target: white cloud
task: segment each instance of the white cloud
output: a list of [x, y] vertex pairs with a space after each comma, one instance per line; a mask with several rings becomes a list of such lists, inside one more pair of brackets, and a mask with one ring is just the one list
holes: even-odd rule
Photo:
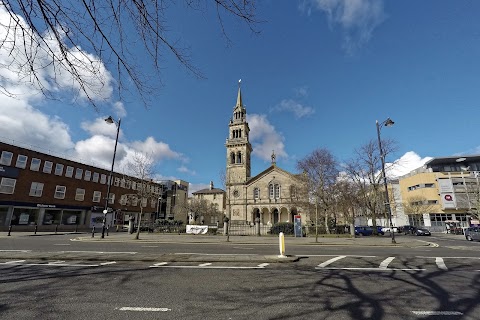
[[284, 99], [279, 104], [274, 107], [273, 107], [271, 111], [283, 111], [292, 112], [294, 115], [296, 119], [298, 119], [312, 114], [316, 112], [315, 111], [314, 109], [310, 107], [304, 106], [300, 103], [296, 101], [289, 99], [288, 100]]
[[[104, 135], [115, 139], [117, 130], [116, 124], [110, 124], [105, 121], [105, 117], [101, 117], [96, 119], [93, 121], [85, 121], [81, 123], [81, 128], [88, 132], [91, 136], [98, 135]], [[120, 126], [119, 140], [123, 136], [123, 132]]]
[[386, 17], [384, 10], [383, 0], [306, 0], [299, 5], [301, 10], [305, 11], [310, 15], [313, 10], [321, 10], [327, 15], [330, 26], [340, 25], [344, 32], [344, 42], [343, 46], [347, 53], [351, 54], [370, 40], [374, 29], [384, 21]]
[[199, 191], [200, 190], [209, 188], [209, 184], [194, 184], [190, 183], [189, 186], [189, 195], [191, 196], [193, 192]]
[[[9, 14], [3, 5], [0, 9], [0, 37], [2, 41], [0, 45], [0, 76], [1, 90], [14, 96], [25, 99], [44, 93], [60, 98], [64, 93], [74, 93], [74, 96], [84, 99], [88, 98], [94, 101], [108, 100], [113, 92], [113, 78], [101, 60], [96, 56], [75, 47], [62, 52], [56, 38], [48, 31], [41, 35], [29, 29], [23, 18], [17, 15], [18, 25], [12, 20]], [[64, 56], [68, 56], [68, 61], [76, 67], [75, 72], [72, 72], [72, 65], [68, 64]], [[74, 77], [71, 74], [76, 74], [78, 78]], [[83, 79], [79, 83], [77, 78]]]
[[179, 166], [181, 167], [177, 168], [177, 172], [178, 170], [179, 172], [191, 175], [196, 175], [196, 172], [193, 170], [191, 170], [184, 166]]
[[276, 153], [277, 158], [287, 158], [288, 156], [285, 150], [285, 146], [283, 142], [284, 139], [282, 135], [276, 131], [274, 126], [270, 124], [265, 115], [251, 114], [247, 116], [250, 128], [250, 141], [252, 144], [253, 150], [252, 154], [266, 161], [271, 161], [272, 150]]
[[396, 178], [404, 175], [418, 168], [422, 167], [425, 163], [434, 158], [428, 157], [421, 158], [418, 154], [413, 151], [408, 151], [402, 156], [397, 160], [396, 160], [394, 164], [386, 163], [386, 168], [388, 168], [386, 175], [392, 178]]

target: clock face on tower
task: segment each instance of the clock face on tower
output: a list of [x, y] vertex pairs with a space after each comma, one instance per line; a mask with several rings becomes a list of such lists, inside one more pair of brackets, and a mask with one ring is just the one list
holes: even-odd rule
[[238, 189], [234, 189], [233, 194], [234, 197], [237, 198], [240, 196], [240, 193]]

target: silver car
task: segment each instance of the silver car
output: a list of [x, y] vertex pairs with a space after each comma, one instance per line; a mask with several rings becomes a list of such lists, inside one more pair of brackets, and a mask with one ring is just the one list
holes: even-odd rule
[[465, 236], [468, 241], [472, 241], [475, 240], [480, 241], [480, 227], [471, 227], [465, 229]]

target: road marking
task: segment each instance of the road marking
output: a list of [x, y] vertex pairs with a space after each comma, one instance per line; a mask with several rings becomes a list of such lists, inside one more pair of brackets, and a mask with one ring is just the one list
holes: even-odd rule
[[15, 264], [24, 262], [27, 260], [18, 260], [16, 261], [9, 261], [2, 264]]
[[[337, 257], [338, 255], [338, 254], [336, 255], [296, 255], [299, 257]], [[370, 258], [374, 258], [378, 256], [374, 256], [358, 255], [343, 255], [346, 257], [355, 257]]]
[[462, 312], [454, 311], [411, 311], [416, 315], [420, 315], [433, 316], [439, 315], [440, 316], [449, 315], [453, 315], [460, 316], [464, 314]]
[[255, 248], [243, 247], [233, 247], [234, 249], [245, 250], [252, 250]]
[[[468, 256], [470, 257], [442, 257], [440, 258], [447, 259], [480, 259], [480, 257], [474, 257]], [[437, 257], [425, 256], [416, 256], [416, 258], [428, 258], [432, 259]]]
[[28, 264], [19, 264], [17, 265], [28, 266], [44, 266], [63, 267], [97, 267], [100, 265], [96, 264], [89, 265], [85, 264], [63, 264], [55, 263], [57, 264], [43, 263], [30, 263]]
[[258, 256], [258, 254], [220, 254], [216, 254], [198, 253], [173, 253], [176, 255], [196, 255], [213, 256]]
[[59, 246], [69, 246], [72, 244], [54, 244], [52, 245]]
[[100, 265], [107, 265], [116, 264], [116, 262], [115, 261], [112, 261], [108, 262], [100, 263]]
[[131, 311], [148, 312], [165, 312], [170, 311], [173, 309], [165, 308], [160, 308], [142, 307], [120, 307], [122, 308], [118, 308], [118, 310], [123, 311]]
[[161, 262], [159, 263], [155, 263], [154, 266], [161, 266], [166, 265], [169, 263], [167, 262]]
[[0, 250], [0, 252], [22, 252], [26, 253], [28, 252], [32, 252], [32, 250]]
[[55, 261], [51, 262], [48, 262], [48, 264], [62, 264], [66, 262], [64, 261]]
[[420, 269], [414, 268], [410, 269], [406, 268], [387, 268], [383, 269], [377, 268], [364, 268], [356, 267], [344, 268], [324, 267], [326, 268], [315, 267], [315, 269], [320, 270], [345, 270], [364, 271], [382, 271], [380, 272], [389, 271], [424, 271], [427, 269], [419, 268]]
[[379, 269], [386, 270], [384, 269], [388, 269], [387, 268], [391, 261], [392, 261], [396, 258], [394, 257], [389, 257], [387, 258], [383, 261], [380, 263]]
[[204, 264], [200, 264], [197, 266], [202, 267], [206, 267], [212, 265], [212, 263], [202, 263]]
[[144, 248], [156, 248], [160, 246], [158, 246], [141, 246]]
[[261, 263], [263, 264], [259, 264], [258, 267], [263, 268], [264, 268], [270, 264], [266, 263]]
[[337, 256], [337, 257], [330, 259], [318, 265], [318, 267], [322, 268], [325, 267], [330, 264], [341, 259], [345, 258], [347, 256]]
[[436, 257], [435, 261], [439, 269], [446, 270], [448, 270], [448, 268], [447, 268], [443, 259], [444, 258], [438, 257]]
[[133, 255], [138, 253], [136, 252], [110, 252], [92, 251], [59, 251], [59, 253], [89, 253], [106, 254], [131, 254]]

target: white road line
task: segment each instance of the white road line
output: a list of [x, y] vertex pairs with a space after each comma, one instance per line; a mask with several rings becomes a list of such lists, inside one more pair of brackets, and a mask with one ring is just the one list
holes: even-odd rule
[[416, 315], [429, 316], [435, 316], [439, 315], [440, 316], [449, 315], [453, 315], [460, 316], [464, 314], [462, 312], [454, 311], [410, 311]]
[[107, 265], [116, 264], [116, 262], [115, 261], [112, 261], [108, 262], [100, 263], [100, 265]]
[[143, 307], [120, 307], [122, 308], [118, 308], [118, 310], [123, 311], [130, 311], [147, 312], [165, 312], [170, 311], [173, 309], [165, 308], [161, 308]]
[[202, 263], [204, 264], [200, 264], [197, 266], [202, 267], [206, 267], [212, 265], [212, 263]]
[[92, 251], [57, 251], [60, 253], [89, 253], [106, 254], [131, 254], [133, 255], [138, 253], [136, 252], [110, 252]]
[[446, 270], [448, 270], [448, 268], [447, 268], [443, 259], [444, 258], [438, 257], [436, 257], [435, 261], [439, 269]]
[[380, 269], [384, 270], [387, 269], [387, 268], [391, 261], [392, 261], [396, 258], [394, 257], [388, 257], [388, 258], [381, 262], [379, 268]]
[[66, 262], [64, 261], [51, 261], [53, 262], [48, 262], [48, 264], [62, 264]]
[[24, 252], [24, 253], [28, 252], [32, 252], [32, 250], [0, 250], [0, 252]]
[[250, 267], [244, 266], [215, 266], [209, 265], [211, 266], [206, 266], [184, 265], [160, 265], [156, 264], [156, 265], [149, 266], [149, 268], [182, 268], [191, 269], [195, 268], [200, 269], [264, 269], [264, 266], [254, 266]]
[[258, 267], [263, 268], [269, 265], [268, 263], [261, 263], [263, 264], [259, 264]]
[[[338, 254], [336, 255], [296, 255], [299, 257], [337, 257], [338, 255]], [[378, 256], [374, 256], [358, 255], [343, 255], [346, 257], [355, 257], [370, 258], [374, 258]]]
[[[473, 257], [469, 256], [471, 257], [442, 257], [440, 258], [447, 259], [480, 259], [480, 257]], [[437, 257], [425, 256], [416, 256], [416, 258], [428, 258], [432, 259]]]
[[169, 263], [167, 262], [161, 262], [159, 263], [155, 263], [154, 266], [161, 266], [166, 265]]
[[9, 261], [2, 264], [15, 264], [24, 262], [27, 260], [18, 260], [16, 261]]
[[72, 244], [54, 244], [52, 245], [59, 246], [69, 246]]
[[197, 253], [173, 253], [176, 255], [194, 255], [211, 256], [243, 256], [241, 255], [250, 256], [258, 256], [258, 254], [215, 254]]
[[354, 267], [348, 268], [342, 268], [324, 267], [326, 268], [315, 267], [316, 270], [345, 270], [364, 271], [379, 271], [383, 272], [388, 271], [424, 271], [427, 269], [419, 268], [420, 269], [414, 268], [410, 269], [406, 268], [387, 268], [383, 269], [377, 268], [363, 268], [357, 267], [359, 268]]
[[41, 263], [31, 263], [29, 264], [20, 264], [18, 265], [27, 266], [43, 266], [62, 267], [97, 267], [101, 265], [96, 264], [92, 265], [80, 264], [59, 264]]
[[159, 246], [142, 246], [140, 247], [147, 248], [156, 248]]
[[318, 265], [318, 267], [323, 268], [334, 262], [344, 258], [347, 256], [337, 256], [337, 257], [330, 259]]

